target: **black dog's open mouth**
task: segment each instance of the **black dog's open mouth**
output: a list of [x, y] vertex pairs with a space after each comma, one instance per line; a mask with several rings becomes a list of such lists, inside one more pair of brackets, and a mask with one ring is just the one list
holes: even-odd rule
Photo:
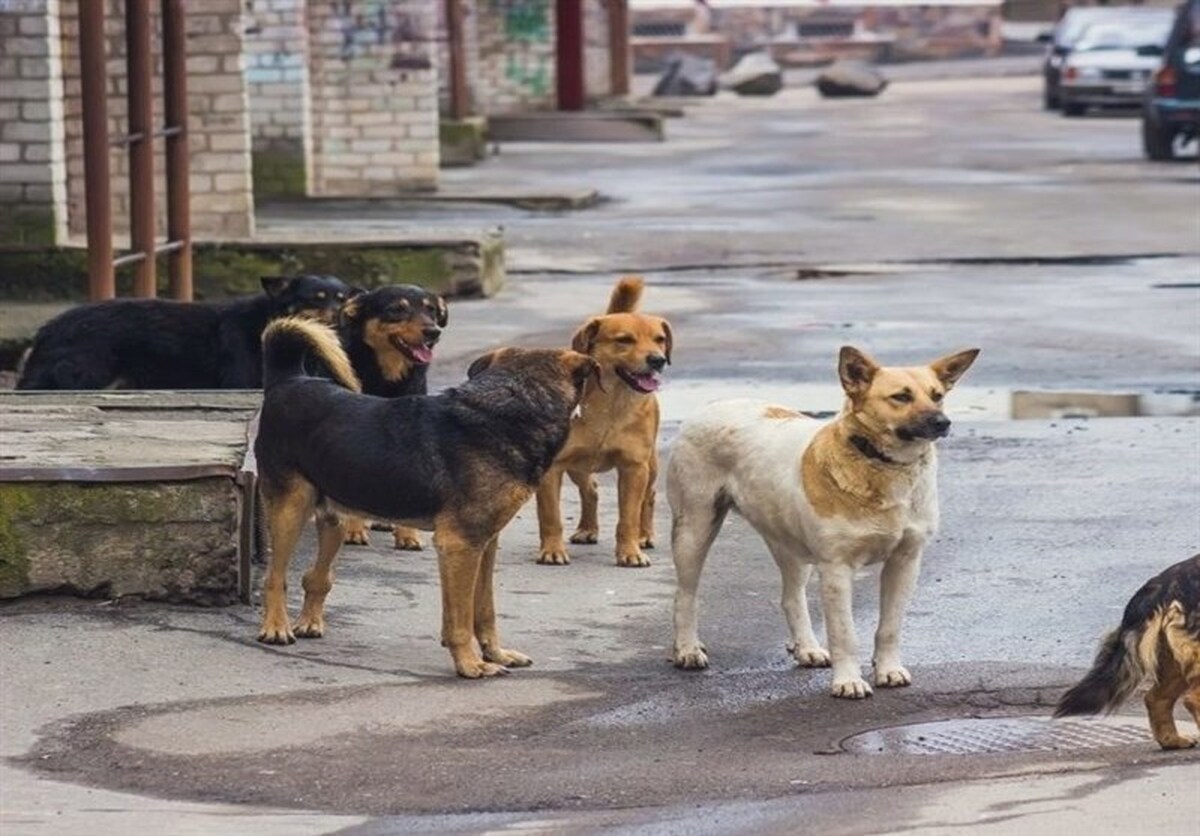
[[656, 371], [649, 371], [633, 373], [618, 366], [615, 370], [617, 375], [628, 385], [636, 391], [643, 393], [655, 393], [661, 385], [661, 374]]
[[394, 336], [389, 338], [393, 346], [407, 356], [415, 363], [422, 365], [427, 365], [432, 361], [433, 357], [434, 343], [425, 343], [415, 346], [408, 344], [400, 338]]

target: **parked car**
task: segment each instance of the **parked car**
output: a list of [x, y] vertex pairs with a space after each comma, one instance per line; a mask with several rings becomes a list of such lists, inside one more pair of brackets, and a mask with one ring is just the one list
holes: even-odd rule
[[1069, 8], [1059, 20], [1051, 33], [1038, 39], [1050, 43], [1043, 65], [1044, 87], [1043, 97], [1044, 107], [1051, 110], [1059, 108], [1059, 88], [1062, 65], [1078, 40], [1089, 26], [1095, 23], [1120, 21], [1130, 17], [1136, 18], [1147, 13], [1152, 16], [1172, 15], [1169, 9], [1134, 6], [1086, 6]]
[[1147, 14], [1125, 20], [1090, 24], [1084, 31], [1062, 63], [1058, 102], [1064, 116], [1079, 116], [1092, 106], [1138, 106], [1152, 74], [1159, 67], [1164, 46], [1170, 33], [1174, 15], [1170, 9], [1153, 9], [1166, 14], [1153, 15]]
[[1188, 0], [1180, 8], [1163, 52], [1161, 63], [1144, 95], [1142, 115], [1142, 132], [1145, 155], [1149, 160], [1168, 160], [1173, 158], [1177, 140], [1200, 142], [1200, 0]]

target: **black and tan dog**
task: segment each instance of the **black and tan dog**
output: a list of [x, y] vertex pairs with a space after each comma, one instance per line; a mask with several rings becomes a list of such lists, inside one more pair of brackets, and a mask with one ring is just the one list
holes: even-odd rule
[[1080, 682], [1062, 696], [1054, 713], [1055, 717], [1107, 713], [1118, 709], [1147, 677], [1153, 682], [1144, 700], [1154, 738], [1163, 749], [1189, 748], [1196, 745], [1198, 739], [1179, 734], [1173, 717], [1174, 705], [1180, 699], [1200, 727], [1200, 558], [1198, 554], [1171, 567], [1149, 581], [1135, 593], [1126, 606], [1120, 626], [1104, 638], [1091, 669]]
[[654, 546], [653, 517], [658, 466], [657, 443], [659, 424], [659, 406], [655, 395], [665, 366], [671, 361], [673, 339], [670, 325], [664, 318], [637, 312], [644, 286], [641, 277], [624, 277], [614, 287], [606, 314], [589, 319], [574, 335], [571, 347], [596, 359], [601, 370], [602, 386], [590, 391], [563, 450], [537, 493], [540, 542], [539, 564], [568, 564], [560, 510], [560, 494], [564, 472], [580, 488], [581, 521], [570, 539], [572, 543], [597, 543], [599, 531], [596, 473], [616, 469], [618, 476], [618, 519], [615, 548], [617, 565], [643, 568], [651, 563], [642, 550]]
[[[340, 311], [338, 331], [364, 393], [381, 397], [395, 397], [427, 394], [427, 373], [435, 348], [448, 321], [448, 306], [441, 296], [414, 285], [390, 285], [361, 294], [348, 301]], [[369, 541], [367, 520], [349, 517], [345, 522], [345, 543], [366, 546]], [[397, 525], [393, 530], [395, 549], [422, 550], [422, 542], [418, 531]]]
[[333, 323], [342, 304], [357, 291], [332, 276], [304, 275], [261, 278], [263, 294], [235, 300], [192, 303], [154, 299], [122, 299], [78, 306], [54, 318], [39, 328], [16, 388], [28, 390], [165, 389], [223, 389], [260, 388], [262, 376], [261, 334], [272, 319], [301, 315]]
[[[470, 678], [493, 676], [532, 663], [528, 656], [500, 647], [493, 597], [493, 570], [499, 533], [532, 494], [567, 438], [571, 418], [597, 368], [593, 359], [573, 351], [501, 349], [474, 361], [469, 382], [437, 395], [386, 399], [364, 395], [334, 331], [312, 321], [290, 318], [274, 322], [264, 334], [265, 391], [255, 450], [272, 552], [264, 584], [264, 614], [259, 640], [277, 645], [325, 634], [324, 602], [333, 584], [332, 565], [344, 539], [340, 513], [349, 512], [433, 530], [441, 581], [443, 608], [442, 644], [450, 650], [458, 675]], [[289, 623], [286, 600], [287, 568], [304, 525], [315, 510], [318, 535], [317, 558], [303, 577], [304, 603], [297, 623]], [[303, 370], [308, 357], [317, 357], [335, 379], [308, 377]]]

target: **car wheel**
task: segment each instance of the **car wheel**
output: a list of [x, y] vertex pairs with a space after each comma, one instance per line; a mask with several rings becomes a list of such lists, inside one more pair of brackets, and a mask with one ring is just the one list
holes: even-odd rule
[[1063, 101], [1061, 105], [1062, 114], [1067, 117], [1075, 117], [1082, 116], [1086, 112], [1087, 106], [1083, 104]]
[[1154, 161], [1168, 161], [1174, 158], [1174, 146], [1175, 132], [1171, 128], [1160, 125], [1148, 118], [1142, 117], [1142, 133], [1144, 153], [1147, 159]]

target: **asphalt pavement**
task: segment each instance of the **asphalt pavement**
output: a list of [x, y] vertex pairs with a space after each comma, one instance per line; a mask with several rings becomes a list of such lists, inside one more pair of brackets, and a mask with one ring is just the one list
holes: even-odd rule
[[[678, 348], [662, 396], [665, 442], [711, 398], [755, 394], [804, 409], [836, 409], [836, 347], [852, 342], [889, 363], [917, 363], [974, 344], [983, 354], [948, 405], [956, 427], [941, 449], [942, 533], [931, 546], [903, 638], [915, 685], [853, 704], [828, 697], [828, 671], [796, 670], [785, 653], [777, 571], [752, 531], [735, 519], [722, 532], [701, 587], [701, 626], [713, 667], [695, 675], [669, 665], [672, 570], [664, 537], [647, 570], [613, 566], [614, 480], [602, 477], [602, 542], [574, 548], [570, 567], [538, 567], [532, 506], [504, 534], [496, 583], [505, 642], [535, 657], [535, 667], [489, 683], [459, 682], [437, 641], [439, 597], [433, 555], [392, 552], [382, 532], [371, 547], [343, 551], [325, 639], [276, 649], [255, 643], [255, 608], [202, 609], [44, 598], [0, 607], [0, 827], [7, 833], [380, 833], [438, 831], [685, 833], [1060, 833], [1193, 833], [1200, 816], [1200, 754], [1158, 752], [1136, 701], [1109, 721], [1054, 726], [1047, 707], [1088, 665], [1096, 642], [1146, 577], [1200, 549], [1200, 422], [1200, 209], [1195, 162], [1155, 167], [1139, 159], [1134, 119], [1105, 115], [1072, 122], [1040, 111], [1034, 78], [896, 82], [878, 102], [826, 104], [800, 89], [773, 101], [707, 101], [670, 123], [667, 143], [650, 146], [507, 146], [482, 168], [450, 175], [495, 186], [527, 181], [594, 184], [608, 200], [587, 212], [540, 215], [493, 207], [385, 207], [330, 214], [329, 223], [376, 229], [425, 220], [504, 223], [514, 278], [495, 300], [456, 303], [433, 370], [436, 387], [459, 381], [469, 360], [496, 344], [563, 345], [585, 316], [601, 310], [618, 269], [647, 272], [646, 309], [671, 318]], [[1014, 418], [1013, 393], [1064, 390], [1139, 394], [1146, 415], [1089, 419], [1071, 411], [1043, 420]], [[876, 573], [864, 572], [855, 592], [856, 623], [865, 649], [875, 624]], [[670, 528], [665, 502], [658, 505], [658, 530]], [[565, 491], [568, 521], [579, 506]]]

